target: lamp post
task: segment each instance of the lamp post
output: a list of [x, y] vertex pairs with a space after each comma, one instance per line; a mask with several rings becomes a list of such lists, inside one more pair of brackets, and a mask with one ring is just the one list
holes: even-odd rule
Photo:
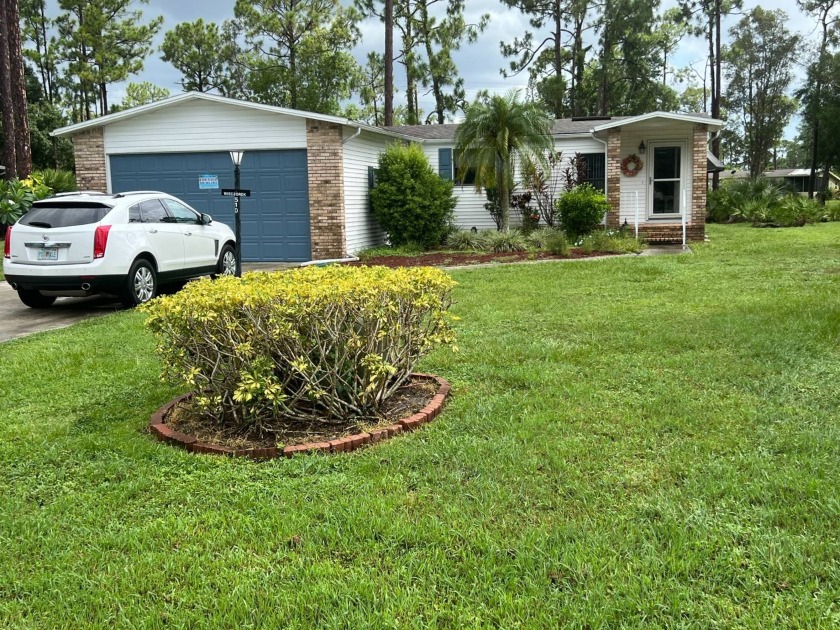
[[[241, 256], [241, 229], [240, 200], [240, 196], [234, 196], [235, 229], [236, 245], [236, 269], [235, 276], [240, 278], [242, 273]], [[235, 191], [240, 191], [240, 166], [244, 155], [244, 151], [230, 151], [230, 155], [234, 166], [234, 187]]]

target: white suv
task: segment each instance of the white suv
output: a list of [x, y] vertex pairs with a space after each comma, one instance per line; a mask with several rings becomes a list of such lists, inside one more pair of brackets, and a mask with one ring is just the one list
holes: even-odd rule
[[58, 296], [76, 296], [103, 294], [116, 296], [128, 307], [148, 301], [156, 295], [159, 284], [173, 283], [204, 275], [233, 274], [236, 268], [235, 237], [230, 228], [193, 209], [173, 196], [160, 192], [140, 191], [109, 195], [85, 192], [60, 194], [34, 203], [29, 212], [6, 231], [3, 270], [7, 281], [16, 290], [23, 303], [33, 308], [49, 307]]

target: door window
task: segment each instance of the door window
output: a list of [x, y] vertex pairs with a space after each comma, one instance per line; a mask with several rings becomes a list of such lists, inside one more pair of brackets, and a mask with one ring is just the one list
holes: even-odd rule
[[157, 223], [166, 222], [168, 215], [165, 209], [157, 199], [153, 199], [141, 202], [140, 201], [139, 207], [143, 223]]
[[653, 148], [652, 194], [653, 201], [652, 214], [657, 215], [679, 214], [681, 210], [680, 205], [681, 173], [681, 162], [682, 148], [678, 146], [658, 146]]
[[174, 218], [176, 223], [190, 223], [194, 224], [200, 222], [197, 213], [179, 202], [168, 198], [163, 200], [170, 213]]

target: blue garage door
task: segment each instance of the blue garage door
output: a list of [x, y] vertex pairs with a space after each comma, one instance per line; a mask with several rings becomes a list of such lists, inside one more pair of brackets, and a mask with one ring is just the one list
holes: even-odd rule
[[[242, 234], [242, 258], [246, 261], [307, 261], [311, 255], [307, 164], [306, 149], [274, 151], [246, 151], [241, 166], [241, 187], [251, 190], [252, 197], [241, 199]], [[233, 199], [221, 197], [220, 190], [199, 190], [199, 175], [210, 174], [218, 176], [220, 188], [233, 188], [233, 168], [229, 152], [117, 155], [109, 157], [113, 193], [134, 190], [159, 190], [179, 197], [199, 211], [211, 214], [213, 218], [234, 228]]]

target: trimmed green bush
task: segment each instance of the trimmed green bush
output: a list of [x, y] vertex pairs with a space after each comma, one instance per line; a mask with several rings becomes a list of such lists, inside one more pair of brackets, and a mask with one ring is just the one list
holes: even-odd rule
[[574, 239], [588, 234], [601, 224], [609, 207], [606, 196], [589, 184], [582, 184], [565, 193], [557, 202], [563, 231]]
[[428, 248], [442, 243], [452, 218], [457, 199], [453, 194], [453, 183], [442, 179], [432, 168], [419, 145], [394, 143], [379, 158], [376, 186], [369, 192], [372, 210], [380, 225], [387, 233], [391, 245], [398, 246], [408, 243], [416, 243]]
[[447, 312], [455, 282], [443, 272], [432, 268], [388, 269], [383, 267], [315, 266], [277, 273], [248, 273], [240, 279], [230, 276], [192, 282], [176, 294], [155, 299], [141, 308], [148, 315], [146, 326], [154, 334], [165, 378], [188, 385], [193, 392], [191, 411], [225, 432], [268, 434], [291, 423], [304, 430], [312, 426], [375, 417], [383, 402], [407, 379], [420, 359], [440, 344], [453, 344], [454, 338]]
[[358, 253], [357, 256], [361, 261], [365, 261], [382, 256], [416, 256], [424, 253], [423, 247], [415, 243], [408, 243], [397, 247], [393, 247], [385, 245], [369, 248]]

